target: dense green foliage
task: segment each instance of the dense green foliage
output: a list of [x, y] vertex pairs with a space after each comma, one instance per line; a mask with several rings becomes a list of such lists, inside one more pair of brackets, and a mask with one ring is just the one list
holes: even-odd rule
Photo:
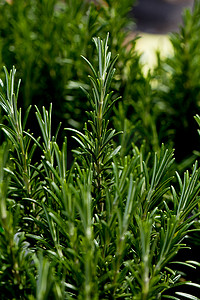
[[93, 1], [73, 0], [27, 0], [13, 0], [10, 5], [6, 1], [0, 2], [0, 59], [1, 65], [5, 65], [10, 70], [14, 64], [18, 71], [17, 77], [22, 79], [23, 84], [21, 88], [19, 100], [20, 105], [23, 109], [27, 109], [30, 104], [37, 105], [40, 109], [43, 105], [48, 107], [50, 103], [54, 103], [54, 127], [55, 129], [60, 121], [76, 128], [82, 128], [84, 121], [82, 111], [88, 107], [87, 102], [83, 95], [79, 90], [80, 82], [86, 89], [90, 87], [84, 82], [88, 74], [88, 68], [82, 64], [80, 54], [85, 55], [89, 60], [93, 58], [95, 54], [91, 42], [93, 36], [105, 37], [107, 32], [110, 32], [110, 40], [114, 56], [120, 53], [120, 58], [118, 62], [118, 78], [113, 84], [113, 89], [122, 89], [127, 79], [125, 65], [130, 61], [139, 61], [136, 54], [132, 55], [135, 44], [133, 39], [126, 42], [126, 46], [130, 46], [128, 52], [124, 46], [124, 42], [130, 30], [133, 25], [131, 19], [126, 17], [133, 4], [133, 0], [119, 1], [108, 1], [101, 5]]
[[[90, 80], [92, 88], [89, 93], [85, 90], [90, 103], [90, 110], [87, 115], [88, 119], [83, 132], [71, 128], [79, 147], [74, 150], [76, 158], [72, 168], [67, 167], [67, 142], [65, 138], [61, 148], [56, 141], [58, 132], [52, 133], [52, 105], [47, 111], [43, 106], [42, 111], [35, 107], [35, 122], [38, 122], [41, 133], [40, 137], [28, 130], [26, 125], [29, 109], [23, 119], [17, 104], [19, 85], [15, 88], [15, 67], [8, 73], [5, 68], [5, 83], [1, 82], [0, 104], [6, 119], [0, 126], [7, 140], [1, 147], [0, 156], [0, 191], [1, 195], [0, 214], [0, 285], [1, 299], [130, 299], [181, 299], [182, 296], [189, 299], [197, 299], [189, 294], [178, 289], [183, 285], [199, 288], [198, 284], [183, 280], [185, 275], [178, 272], [179, 264], [194, 268], [200, 264], [192, 260], [181, 262], [172, 260], [179, 251], [187, 246], [186, 237], [194, 230], [193, 226], [200, 214], [196, 208], [199, 202], [200, 182], [199, 184], [200, 170], [196, 161], [191, 173], [185, 172], [183, 180], [176, 171], [177, 187], [173, 185], [170, 169], [174, 162], [173, 151], [167, 149], [162, 145], [158, 153], [146, 156], [144, 147], [139, 148], [133, 146], [130, 155], [125, 156], [119, 153], [121, 146], [115, 147], [112, 139], [120, 133], [111, 128], [109, 121], [109, 112], [119, 98], [113, 97], [110, 87], [115, 71], [114, 66], [118, 56], [112, 58], [108, 48], [108, 35], [106, 39], [94, 38], [98, 56], [98, 66], [92, 64], [84, 57], [91, 70]], [[42, 156], [38, 161], [34, 158], [35, 150]], [[172, 286], [175, 290], [169, 295]]]
[[[158, 56], [158, 64], [153, 72], [143, 75], [139, 54], [135, 50], [136, 39], [129, 36], [134, 27], [129, 15], [133, 4], [132, 0], [117, 1], [47, 0], [14, 0], [0, 2], [0, 63], [7, 66], [1, 74], [0, 87], [0, 106], [1, 110], [0, 133], [1, 142], [0, 151], [0, 291], [1, 299], [87, 299], [176, 299], [199, 299], [190, 294], [198, 295], [200, 279], [198, 273], [199, 263], [194, 260], [194, 251], [199, 248], [199, 212], [200, 170], [198, 162], [199, 139], [196, 126], [200, 125], [199, 98], [200, 56], [199, 49], [200, 1], [195, 1], [193, 12], [185, 11], [180, 32], [170, 35], [175, 55], [164, 60]], [[197, 269], [193, 280], [190, 272]], [[183, 257], [186, 250], [188, 258]], [[185, 172], [186, 164], [190, 169]], [[108, 43], [112, 53], [108, 49]]]

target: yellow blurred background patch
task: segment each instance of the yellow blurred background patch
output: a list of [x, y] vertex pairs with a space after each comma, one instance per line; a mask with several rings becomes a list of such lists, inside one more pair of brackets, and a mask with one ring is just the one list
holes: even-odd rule
[[173, 49], [168, 35], [142, 33], [141, 32], [140, 37], [137, 41], [136, 46], [136, 50], [140, 53], [142, 53], [141, 57], [141, 61], [144, 66], [143, 68], [145, 73], [150, 69], [154, 68], [156, 64], [156, 51], [159, 51], [162, 58], [166, 57], [172, 54], [173, 54]]

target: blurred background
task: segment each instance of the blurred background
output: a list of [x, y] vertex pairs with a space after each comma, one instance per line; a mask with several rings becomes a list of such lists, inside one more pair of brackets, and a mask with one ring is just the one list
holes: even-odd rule
[[143, 53], [142, 57], [142, 61], [145, 65], [145, 73], [150, 68], [154, 67], [156, 60], [155, 51], [158, 50], [161, 52], [162, 57], [165, 57], [172, 53], [172, 46], [167, 35], [171, 32], [177, 32], [179, 29], [179, 27], [182, 23], [182, 14], [184, 9], [188, 8], [192, 10], [194, 0], [138, 0], [135, 5], [132, 11], [132, 15], [135, 20], [136, 24], [136, 29], [142, 38], [138, 40], [137, 45], [137, 49]]
[[[195, 114], [200, 113], [200, 52], [200, 1], [194, 1], [194, 9], [192, 0], [122, 0], [16, 0], [0, 0], [0, 77], [4, 83], [5, 75], [1, 67], [6, 66], [9, 71], [14, 64], [17, 70], [16, 79], [22, 79], [18, 102], [23, 114], [32, 104], [31, 117], [27, 126], [38, 136], [35, 119], [34, 106], [49, 108], [50, 103], [53, 103], [53, 123], [52, 134], [55, 134], [58, 124], [62, 122], [62, 128], [71, 127], [81, 130], [87, 120], [86, 110], [90, 109], [90, 104], [80, 86], [91, 92], [88, 78], [89, 70], [81, 57], [83, 55], [96, 66], [97, 62], [96, 52], [92, 38], [98, 36], [104, 39], [109, 31], [109, 48], [114, 56], [119, 53], [119, 58], [116, 64], [116, 72], [111, 88], [116, 96], [122, 96], [122, 100], [116, 103], [110, 117], [110, 125], [118, 131], [124, 132], [117, 142], [122, 144], [122, 155], [129, 153], [132, 143], [141, 146], [144, 140], [146, 144], [146, 151], [158, 151], [162, 142], [168, 147], [175, 148], [176, 159], [181, 170], [191, 165], [194, 160], [193, 151], [200, 149], [197, 125], [194, 119]], [[1, 123], [5, 122], [3, 110], [0, 114]], [[74, 148], [73, 141], [69, 140], [68, 147]], [[67, 133], [61, 129], [61, 139]]]
[[152, 33], [157, 34], [166, 34], [173, 31], [177, 31], [179, 26], [182, 22], [181, 16], [182, 16], [183, 9], [187, 7], [192, 8], [194, 0], [138, 0], [135, 5], [133, 9], [133, 14], [136, 21], [137, 26], [137, 30], [140, 32]]

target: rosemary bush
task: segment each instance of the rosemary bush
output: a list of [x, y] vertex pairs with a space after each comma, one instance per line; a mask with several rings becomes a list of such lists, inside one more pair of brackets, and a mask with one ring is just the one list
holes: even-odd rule
[[[146, 154], [150, 151], [160, 151], [160, 146], [163, 142], [169, 148], [175, 148], [176, 161], [179, 165], [178, 169], [183, 171], [187, 166], [191, 167], [195, 157], [191, 152], [199, 149], [199, 141], [197, 133], [194, 129], [195, 123], [193, 116], [199, 112], [199, 38], [199, 0], [195, 1], [193, 12], [186, 10], [183, 15], [183, 24], [180, 28], [180, 32], [171, 35], [171, 40], [175, 55], [164, 61], [158, 57], [158, 67], [153, 71], [144, 76], [140, 60], [140, 55], [135, 50], [135, 44], [138, 37], [133, 35], [134, 26], [133, 17], [131, 13], [134, 0], [115, 1], [59, 0], [32, 0], [28, 1], [20, 0], [0, 1], [0, 65], [6, 65], [9, 70], [14, 64], [18, 70], [15, 79], [21, 78], [23, 83], [21, 87], [18, 102], [23, 112], [32, 104], [37, 105], [38, 109], [42, 111], [42, 106], [49, 107], [53, 102], [53, 118], [52, 129], [55, 133], [60, 121], [67, 127], [72, 127], [80, 131], [88, 117], [83, 112], [90, 109], [90, 103], [78, 87], [82, 85], [89, 93], [90, 86], [85, 80], [88, 73], [88, 64], [83, 65], [80, 56], [80, 48], [83, 55], [96, 63], [97, 57], [91, 42], [93, 36], [105, 37], [106, 32], [110, 32], [110, 43], [114, 57], [119, 53], [119, 57], [116, 63], [116, 74], [111, 83], [111, 88], [117, 97], [122, 95], [122, 100], [116, 104], [110, 115], [110, 126], [125, 133], [115, 138], [116, 144], [120, 143], [121, 147], [120, 153], [122, 157], [132, 151], [132, 142], [140, 148], [145, 139], [146, 145]], [[33, 124], [28, 120], [28, 129], [40, 132], [38, 124]], [[73, 149], [76, 144], [69, 139], [68, 148]], [[65, 135], [60, 132], [59, 141]], [[30, 118], [35, 117], [32, 109]], [[1, 78], [5, 78], [2, 71]], [[69, 154], [68, 161], [72, 160]]]
[[[73, 151], [76, 158], [70, 169], [67, 164], [67, 142], [65, 138], [60, 148], [57, 142], [58, 130], [53, 135], [52, 128], [52, 106], [47, 110], [44, 106], [41, 111], [35, 106], [36, 120], [41, 131], [41, 137], [26, 129], [29, 109], [23, 118], [17, 103], [19, 85], [15, 85], [15, 67], [8, 73], [5, 68], [5, 85], [1, 80], [0, 104], [5, 116], [5, 121], [0, 125], [6, 140], [0, 149], [0, 227], [0, 285], [1, 299], [120, 299], [171, 299], [197, 299], [188, 293], [178, 290], [182, 285], [196, 287], [200, 286], [189, 281], [184, 281], [184, 275], [178, 272], [179, 263], [194, 268], [200, 265], [191, 259], [185, 262], [172, 261], [179, 250], [187, 247], [186, 237], [194, 230], [191, 226], [198, 220], [199, 212], [194, 209], [198, 206], [200, 185], [199, 181], [200, 171], [196, 162], [191, 173], [185, 172], [183, 179], [176, 173], [178, 188], [173, 186], [169, 171], [174, 162], [173, 151], [167, 150], [163, 145], [158, 153], [146, 156], [144, 147], [138, 148], [133, 145], [131, 154], [126, 156], [119, 154], [121, 145], [115, 146], [113, 139], [121, 133], [114, 130], [109, 123], [109, 112], [119, 98], [113, 97], [110, 87], [115, 71], [114, 66], [118, 57], [111, 58], [111, 54], [108, 50], [108, 35], [106, 39], [94, 38], [98, 59], [97, 67], [84, 57], [85, 62], [91, 69], [90, 81], [92, 89], [89, 93], [84, 88], [90, 103], [90, 110], [87, 114], [88, 118], [83, 131], [70, 129], [80, 146]], [[34, 159], [35, 151], [40, 153], [40, 160]], [[174, 292], [169, 294], [172, 287]]]
[[[138, 61], [139, 58], [135, 53], [134, 58], [132, 54], [135, 46], [134, 38], [127, 40], [127, 38], [134, 25], [128, 15], [134, 2], [133, 0], [115, 1], [57, 0], [32, 0], [28, 1], [22, 0], [14, 0], [9, 3], [3, 0], [0, 4], [0, 61], [1, 65], [6, 65], [9, 70], [14, 65], [18, 70], [17, 79], [21, 78], [23, 83], [20, 91], [19, 102], [24, 111], [32, 104], [37, 105], [40, 110], [43, 105], [48, 108], [51, 102], [54, 106], [53, 115], [54, 119], [53, 128], [55, 131], [61, 119], [65, 126], [72, 126], [77, 129], [82, 128], [86, 119], [83, 113], [88, 107], [88, 103], [84, 95], [79, 89], [81, 83], [87, 90], [89, 87], [85, 81], [88, 73], [88, 67], [83, 65], [80, 56], [80, 48], [82, 54], [92, 59], [95, 54], [91, 42], [93, 36], [98, 36], [104, 37], [106, 32], [110, 32], [110, 41], [114, 54], [120, 53], [120, 58], [118, 62], [118, 79], [112, 81], [113, 89], [118, 90], [121, 94], [125, 83], [128, 79], [126, 75], [126, 65], [131, 61]], [[29, 123], [29, 127], [33, 124]]]
[[191, 163], [194, 159], [194, 155], [192, 158], [192, 152], [199, 149], [199, 140], [197, 132], [192, 129], [196, 126], [194, 119], [194, 115], [199, 112], [199, 105], [200, 87], [198, 79], [200, 75], [199, 61], [200, 63], [199, 47], [200, 21], [199, 23], [200, 11], [200, 0], [195, 0], [193, 10], [185, 9], [182, 19], [183, 23], [180, 27], [180, 32], [171, 34], [170, 38], [174, 53], [173, 55], [163, 62], [160, 62], [161, 72], [156, 74], [158, 82], [157, 95], [157, 100], [159, 112], [157, 118], [157, 128], [162, 128], [160, 136], [163, 141], [171, 140], [175, 149], [176, 161], [179, 163], [189, 158], [189, 162], [185, 161], [184, 164]]
[[175, 148], [175, 154], [177, 167], [182, 173], [187, 167], [191, 167], [194, 162], [198, 150], [200, 145], [197, 131], [193, 129], [196, 125], [193, 117], [197, 112], [199, 115], [199, 105], [200, 87], [199, 83], [200, 71], [199, 39], [200, 29], [200, 0], [195, 0], [193, 10], [186, 9], [183, 13], [182, 22], [178, 32], [170, 34], [169, 38], [172, 44], [173, 54], [166, 59], [162, 59], [158, 53], [157, 66], [144, 77], [141, 73], [141, 67], [138, 68], [136, 61], [129, 62], [126, 72], [128, 79], [126, 82], [122, 93], [123, 99], [115, 110], [115, 116], [114, 124], [115, 128], [122, 130], [127, 134], [125, 139], [121, 140], [122, 152], [127, 154], [132, 141], [141, 146], [142, 140], [146, 140], [146, 147], [148, 151], [158, 151], [162, 142], [169, 148]]

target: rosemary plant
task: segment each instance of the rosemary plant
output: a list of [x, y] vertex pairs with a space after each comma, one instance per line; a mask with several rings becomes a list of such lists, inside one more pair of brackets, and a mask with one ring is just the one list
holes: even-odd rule
[[[93, 74], [89, 77], [92, 88], [91, 95], [85, 91], [90, 101], [91, 110], [88, 114], [88, 121], [83, 132], [71, 129], [80, 147], [74, 150], [76, 159], [71, 167], [67, 167], [67, 145], [66, 138], [61, 146], [56, 141], [58, 130], [53, 136], [52, 127], [52, 106], [47, 110], [43, 107], [42, 114], [36, 106], [36, 119], [41, 130], [42, 139], [24, 129], [20, 111], [17, 107], [17, 96], [15, 96], [14, 81], [15, 68], [9, 75], [5, 69], [7, 84], [0, 96], [7, 123], [1, 125], [11, 151], [7, 151], [5, 145], [0, 147], [0, 227], [0, 290], [2, 299], [72, 299], [138, 299], [147, 300], [164, 298], [177, 300], [183, 298], [196, 299], [194, 296], [181, 290], [182, 285], [199, 288], [199, 285], [185, 280], [183, 275], [178, 270], [179, 264], [194, 268], [200, 265], [192, 260], [180, 263], [174, 259], [180, 249], [187, 247], [186, 237], [195, 229], [191, 226], [199, 219], [199, 211], [195, 210], [199, 202], [200, 182], [199, 184], [200, 170], [195, 162], [191, 176], [187, 171], [183, 179], [176, 173], [178, 187], [174, 187], [169, 171], [174, 161], [173, 152], [166, 149], [163, 144], [159, 153], [146, 156], [144, 147], [138, 148], [134, 145], [130, 156], [119, 155], [120, 145], [115, 148], [113, 140], [118, 133], [109, 126], [109, 111], [119, 98], [113, 98], [109, 88], [115, 71], [114, 67], [117, 57], [111, 60], [111, 54], [108, 50], [108, 36], [104, 41], [99, 38], [94, 39], [98, 55], [98, 69], [85, 59]], [[35, 162], [36, 158], [31, 159], [35, 149], [41, 156], [40, 160]], [[26, 210], [26, 205], [31, 208]]]
[[93, 87], [92, 91], [92, 95], [89, 95], [85, 89], [83, 89], [87, 95], [91, 105], [92, 110], [88, 114], [89, 119], [84, 129], [84, 134], [76, 130], [72, 130], [77, 134], [73, 138], [77, 140], [81, 147], [74, 152], [81, 157], [81, 162], [85, 168], [89, 167], [90, 163], [92, 164], [94, 187], [94, 194], [99, 207], [98, 211], [104, 211], [103, 199], [105, 195], [104, 188], [105, 181], [108, 186], [111, 179], [108, 171], [111, 167], [111, 163], [121, 148], [119, 145], [115, 150], [112, 146], [112, 140], [117, 134], [114, 129], [109, 128], [109, 121], [108, 114], [110, 110], [119, 97], [113, 100], [112, 97], [113, 92], [109, 92], [110, 85], [115, 72], [114, 65], [117, 59], [117, 56], [111, 61], [111, 52], [108, 52], [108, 40], [109, 36], [108, 34], [105, 42], [104, 42], [98, 38], [93, 39], [97, 48], [99, 64], [97, 73], [95, 69], [89, 61], [84, 57], [83, 57], [91, 69], [93, 76], [89, 76], [89, 78]]

